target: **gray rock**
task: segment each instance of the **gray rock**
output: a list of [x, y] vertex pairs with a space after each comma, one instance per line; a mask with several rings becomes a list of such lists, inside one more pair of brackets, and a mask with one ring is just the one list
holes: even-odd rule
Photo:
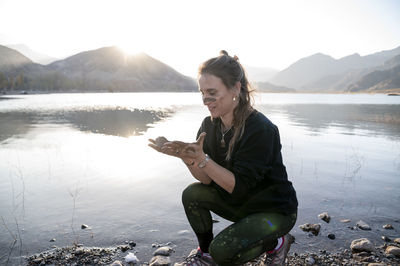
[[123, 266], [122, 262], [118, 260], [117, 260], [113, 262], [110, 266]]
[[353, 240], [350, 246], [350, 250], [351, 249], [353, 253], [358, 253], [366, 251], [367, 252], [371, 252], [375, 250], [374, 246], [371, 241], [366, 238], [363, 238], [359, 239]]
[[121, 245], [119, 246], [118, 247], [122, 250], [120, 251], [125, 252], [132, 249], [130, 245]]
[[315, 259], [312, 257], [310, 256], [306, 258], [305, 261], [307, 265], [314, 265], [315, 263]]
[[357, 222], [356, 225], [357, 227], [363, 230], [371, 230], [371, 228], [368, 224], [361, 220]]
[[76, 255], [81, 255], [85, 253], [85, 249], [81, 247], [80, 247], [76, 249], [74, 253]]
[[394, 229], [392, 225], [388, 224], [383, 225], [383, 228], [386, 229], [393, 230]]
[[49, 241], [50, 242], [55, 242], [57, 240], [54, 238]]
[[87, 229], [90, 227], [88, 225], [84, 224], [82, 224], [81, 227], [81, 229]]
[[309, 232], [310, 232], [314, 234], [316, 236], [318, 235], [321, 227], [320, 224], [313, 224], [308, 223], [301, 225], [298, 227], [304, 231]]
[[163, 247], [161, 247], [156, 250], [153, 254], [155, 256], [161, 255], [162, 256], [170, 256], [174, 251], [171, 247], [167, 246]]
[[150, 266], [169, 266], [171, 265], [171, 261], [169, 257], [163, 256], [156, 256], [152, 258], [149, 263]]
[[400, 244], [400, 238], [395, 238], [394, 241], [395, 243]]
[[395, 257], [400, 257], [400, 248], [395, 246], [388, 246], [385, 251], [385, 254], [392, 255], [397, 256]]
[[320, 214], [319, 213], [318, 218], [321, 219], [326, 222], [329, 223], [331, 219], [330, 215], [326, 212], [324, 212]]
[[381, 239], [385, 241], [386, 242], [390, 242], [391, 240], [389, 237], [385, 236], [381, 236]]

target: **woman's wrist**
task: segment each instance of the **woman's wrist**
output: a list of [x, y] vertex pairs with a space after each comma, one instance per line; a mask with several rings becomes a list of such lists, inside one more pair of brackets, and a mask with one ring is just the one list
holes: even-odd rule
[[189, 167], [189, 166], [193, 166], [195, 163], [195, 161], [194, 160], [190, 161], [186, 161], [182, 159], [182, 161], [183, 161], [185, 165]]
[[196, 158], [195, 159], [194, 161], [196, 166], [200, 166], [198, 165], [203, 163], [204, 164], [206, 159], [209, 158], [207, 154], [203, 153], [201, 155]]

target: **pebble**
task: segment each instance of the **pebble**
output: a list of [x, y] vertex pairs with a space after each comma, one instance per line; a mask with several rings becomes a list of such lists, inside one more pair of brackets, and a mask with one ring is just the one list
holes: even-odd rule
[[337, 237], [334, 236], [336, 235], [331, 233], [329, 235], [328, 233], [328, 238], [332, 240], [333, 240]]
[[149, 263], [150, 266], [170, 266], [171, 264], [171, 259], [169, 257], [163, 256], [156, 256], [152, 258]]
[[394, 229], [392, 225], [390, 224], [386, 224], [382, 226], [384, 227], [382, 228], [392, 230]]
[[339, 221], [343, 223], [348, 223], [352, 221], [348, 219], [343, 219]]
[[361, 220], [357, 222], [356, 225], [357, 227], [363, 230], [371, 230], [371, 228], [368, 224]]
[[130, 252], [124, 257], [125, 261], [125, 262], [135, 264], [139, 262], [139, 261], [135, 254]]
[[315, 224], [305, 223], [307, 224], [300, 225], [299, 228], [306, 232], [310, 232], [314, 234], [316, 236], [318, 235], [321, 227], [320, 224]]
[[310, 256], [306, 258], [305, 261], [307, 265], [314, 265], [315, 263], [315, 259], [312, 257]]
[[170, 256], [174, 251], [171, 247], [167, 246], [163, 247], [161, 247], [156, 250], [153, 254], [155, 256], [161, 255], [162, 256]]
[[326, 222], [329, 223], [331, 219], [330, 214], [329, 216], [328, 212], [324, 212], [320, 214], [319, 213], [318, 218], [321, 219]]
[[353, 240], [350, 246], [350, 250], [351, 249], [353, 253], [359, 253], [364, 251], [371, 252], [375, 250], [374, 246], [371, 241], [366, 238], [363, 238], [359, 239]]
[[123, 266], [122, 262], [118, 260], [117, 260], [113, 262], [110, 266]]
[[122, 252], [126, 252], [127, 250], [131, 250], [132, 249], [130, 245], [119, 245], [121, 246], [117, 246], [121, 249]]
[[55, 242], [57, 240], [54, 238], [49, 241], [50, 242]]
[[397, 257], [400, 257], [400, 248], [395, 246], [388, 246], [385, 251], [385, 254], [388, 254], [393, 255]]
[[81, 229], [85, 229], [89, 228], [89, 226], [85, 224], [82, 224], [81, 227]]
[[389, 237], [385, 236], [381, 236], [381, 239], [387, 242], [391, 242], [391, 239]]
[[400, 238], [395, 238], [394, 241], [395, 243], [400, 244]]

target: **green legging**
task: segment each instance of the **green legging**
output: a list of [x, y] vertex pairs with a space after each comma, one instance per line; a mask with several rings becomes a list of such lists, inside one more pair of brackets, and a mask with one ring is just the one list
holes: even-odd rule
[[[211, 234], [211, 239], [209, 239], [209, 252], [218, 265], [239, 265], [247, 262], [259, 256], [266, 251], [272, 249], [276, 246], [278, 238], [286, 234], [291, 230], [295, 223], [297, 218], [297, 214], [286, 215], [279, 213], [264, 212], [249, 214], [243, 209], [227, 204], [220, 196], [215, 188], [211, 186], [204, 185], [200, 183], [193, 183], [183, 191], [182, 200], [187, 217], [192, 228], [199, 239], [199, 243], [204, 242], [204, 238]], [[210, 211], [234, 223], [229, 226], [222, 231], [212, 240], [212, 218]]]

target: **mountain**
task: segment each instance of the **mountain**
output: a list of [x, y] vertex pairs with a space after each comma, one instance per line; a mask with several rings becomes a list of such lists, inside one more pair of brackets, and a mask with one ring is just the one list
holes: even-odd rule
[[275, 75], [279, 72], [278, 70], [266, 67], [259, 67], [245, 66], [244, 68], [246, 69], [247, 75], [250, 81], [253, 82], [265, 82]]
[[[79, 92], [84, 91], [121, 91], [125, 92], [140, 91], [193, 91], [197, 90], [197, 86], [194, 80], [179, 73], [167, 65], [143, 53], [135, 56], [128, 56], [116, 47], [106, 47], [95, 50], [83, 52], [45, 66], [35, 64], [30, 60], [16, 51], [3, 46], [4, 53], [0, 49], [0, 55], [3, 55], [5, 61], [13, 70], [13, 75], [20, 73], [24, 78], [24, 89], [46, 91], [75, 91]], [[35, 66], [35, 69], [30, 68], [20, 69], [23, 64]], [[8, 84], [7, 88], [16, 86]], [[39, 72], [37, 66], [41, 67]]]
[[254, 83], [255, 88], [260, 92], [277, 93], [293, 93], [297, 91], [294, 89], [281, 86], [277, 86], [268, 82], [258, 82]]
[[35, 51], [23, 44], [13, 44], [9, 45], [5, 45], [10, 48], [18, 51], [22, 54], [29, 58], [33, 61], [40, 64], [45, 65], [46, 65], [57, 60], [58, 59]]
[[376, 70], [369, 73], [363, 76], [360, 80], [353, 84], [348, 87], [347, 91], [352, 92], [361, 92], [359, 91], [368, 92], [388, 92], [398, 89], [395, 91], [400, 91], [400, 55], [398, 55], [389, 60], [385, 62], [380, 70]]
[[384, 51], [365, 56], [361, 56], [358, 54], [349, 55], [340, 59], [335, 59], [330, 56], [319, 53], [305, 58], [301, 59], [280, 72], [268, 81], [275, 84], [290, 87], [304, 91], [343, 91], [348, 85], [369, 72], [374, 70], [373, 68], [380, 66], [386, 61], [400, 53], [400, 46], [392, 50]]
[[5, 72], [9, 72], [23, 68], [35, 64], [30, 59], [23, 55], [19, 52], [13, 49], [11, 49], [5, 46], [0, 45], [0, 71]]

